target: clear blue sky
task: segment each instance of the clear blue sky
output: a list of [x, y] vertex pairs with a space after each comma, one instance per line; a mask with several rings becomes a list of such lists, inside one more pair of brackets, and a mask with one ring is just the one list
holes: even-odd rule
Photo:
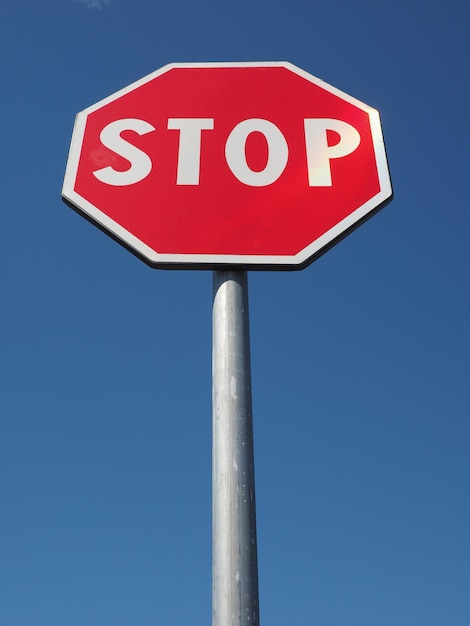
[[208, 626], [211, 616], [211, 272], [153, 271], [62, 203], [60, 193], [75, 113], [169, 62], [288, 60], [381, 111], [395, 197], [390, 205], [310, 267], [298, 273], [250, 273], [250, 293], [262, 626], [470, 626], [470, 502], [469, 217], [468, 32], [470, 12], [466, 1], [325, 2], [158, 2], [146, 0], [26, 0], [4, 3], [0, 10], [1, 120], [0, 164], [1, 218], [0, 625], [5, 626]]

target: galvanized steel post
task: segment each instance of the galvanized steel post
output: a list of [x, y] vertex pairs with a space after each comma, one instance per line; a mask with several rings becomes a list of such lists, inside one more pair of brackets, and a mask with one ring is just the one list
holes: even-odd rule
[[258, 626], [259, 622], [256, 524], [250, 357], [247, 271], [214, 271], [213, 327], [213, 548], [213, 626]]

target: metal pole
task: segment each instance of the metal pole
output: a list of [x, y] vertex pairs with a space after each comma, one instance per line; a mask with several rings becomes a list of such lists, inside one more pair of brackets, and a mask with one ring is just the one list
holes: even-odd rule
[[247, 275], [246, 271], [214, 271], [213, 329], [213, 622], [213, 626], [259, 626], [257, 552], [251, 386]]

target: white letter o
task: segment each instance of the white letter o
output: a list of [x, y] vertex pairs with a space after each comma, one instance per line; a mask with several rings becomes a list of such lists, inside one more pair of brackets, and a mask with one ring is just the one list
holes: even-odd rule
[[[288, 159], [288, 145], [282, 133], [276, 125], [267, 120], [255, 118], [245, 120], [236, 125], [230, 134], [226, 142], [225, 153], [228, 166], [237, 179], [244, 184], [255, 187], [266, 186], [276, 181], [285, 169]], [[253, 132], [260, 132], [265, 136], [268, 147], [268, 158], [265, 168], [261, 171], [254, 171], [249, 167], [246, 159], [245, 148], [248, 135]]]

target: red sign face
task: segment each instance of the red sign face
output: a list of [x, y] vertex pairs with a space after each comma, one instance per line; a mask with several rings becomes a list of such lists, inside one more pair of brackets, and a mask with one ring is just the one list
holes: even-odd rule
[[65, 201], [96, 223], [153, 267], [212, 268], [227, 266], [287, 269], [303, 267], [391, 198], [392, 194], [378, 112], [288, 63], [234, 63], [230, 64], [172, 64], [161, 69], [78, 114], [72, 140], [63, 191]]

